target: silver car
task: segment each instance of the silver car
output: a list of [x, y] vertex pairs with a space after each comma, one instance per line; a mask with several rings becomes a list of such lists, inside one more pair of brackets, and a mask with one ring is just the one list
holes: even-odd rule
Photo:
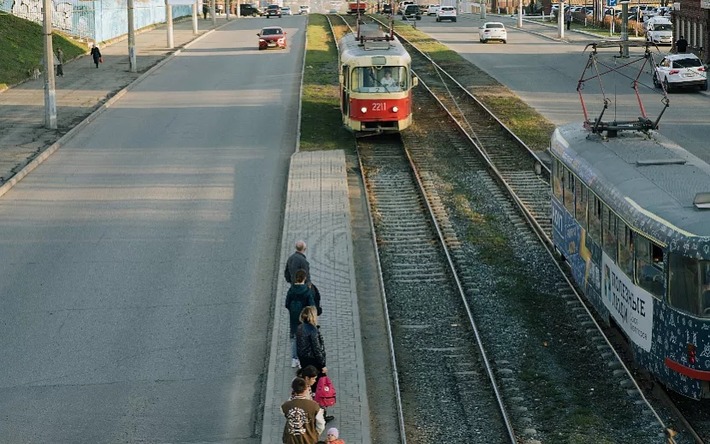
[[507, 44], [507, 31], [504, 24], [499, 22], [485, 22], [479, 29], [479, 39], [481, 43], [486, 43], [491, 40], [503, 41], [502, 42]]

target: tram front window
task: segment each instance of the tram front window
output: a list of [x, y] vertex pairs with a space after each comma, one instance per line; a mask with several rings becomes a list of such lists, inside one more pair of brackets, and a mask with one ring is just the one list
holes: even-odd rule
[[672, 306], [694, 315], [706, 317], [710, 317], [710, 275], [708, 275], [710, 264], [708, 261], [701, 261], [676, 254], [671, 254], [669, 257], [669, 270], [670, 274], [669, 291], [669, 299]]
[[662, 249], [643, 236], [637, 235], [634, 240], [634, 246], [636, 257], [636, 270], [637, 284], [653, 295], [659, 298], [663, 296], [664, 282], [662, 255]]
[[353, 69], [352, 74], [351, 83], [353, 92], [368, 93], [380, 93], [406, 90], [408, 87], [406, 67], [398, 66], [385, 66], [381, 67], [361, 67]]

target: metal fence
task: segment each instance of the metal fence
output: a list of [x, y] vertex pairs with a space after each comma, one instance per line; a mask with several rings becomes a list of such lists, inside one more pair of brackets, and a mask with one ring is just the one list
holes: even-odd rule
[[[92, 41], [104, 41], [127, 34], [127, 0], [52, 0], [53, 9], [52, 18], [52, 27], [76, 38]], [[143, 0], [135, 2], [134, 15], [136, 29], [166, 21], [165, 5], [164, 0]], [[0, 0], [0, 10], [31, 21], [42, 23], [42, 0]], [[173, 18], [191, 15], [191, 5], [175, 5], [173, 9]]]

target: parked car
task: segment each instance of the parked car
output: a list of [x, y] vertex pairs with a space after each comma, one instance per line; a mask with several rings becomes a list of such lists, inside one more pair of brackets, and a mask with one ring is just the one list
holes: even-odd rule
[[402, 20], [409, 20], [413, 19], [417, 20], [421, 20], [421, 11], [419, 5], [415, 4], [407, 4], [403, 11], [403, 15]]
[[240, 16], [244, 17], [245, 16], [254, 16], [254, 17], [262, 15], [262, 11], [259, 8], [252, 4], [248, 4], [244, 3], [243, 4], [239, 4], [239, 12]]
[[383, 14], [391, 14], [392, 12], [392, 5], [389, 3], [384, 3], [383, 5], [382, 3], [381, 11], [379, 11]]
[[503, 23], [497, 22], [485, 22], [479, 29], [479, 39], [481, 43], [486, 43], [491, 40], [496, 40], [504, 42], [502, 43], [507, 43], [507, 31]]
[[439, 10], [440, 6], [439, 4], [431, 4], [426, 7], [426, 14], [429, 16], [436, 15], [437, 11]]
[[656, 67], [653, 79], [654, 86], [660, 87], [662, 83], [669, 92], [673, 89], [685, 87], [696, 87], [703, 91], [707, 91], [707, 71], [699, 58], [695, 55], [691, 53], [682, 53], [680, 54], [672, 54], [666, 55]]
[[402, 15], [407, 5], [411, 4], [415, 4], [413, 0], [405, 0], [401, 2], [400, 2], [398, 6], [397, 13], [398, 15]]
[[282, 15], [286, 15], [289, 16], [293, 15], [290, 7], [288, 6], [283, 6], [282, 8], [281, 6], [281, 11]]
[[273, 4], [272, 5], [268, 5], [264, 15], [265, 15], [267, 19], [271, 17], [277, 17], [281, 18], [282, 16], [281, 8], [279, 5]]
[[456, 8], [452, 6], [441, 6], [436, 13], [436, 22], [440, 22], [444, 20], [449, 20], [453, 22], [457, 22], [457, 15]]
[[259, 36], [258, 49], [263, 50], [271, 48], [281, 49], [285, 49], [287, 44], [286, 39], [286, 32], [280, 27], [265, 27], [256, 35]]
[[300, 5], [299, 8], [299, 14], [304, 15], [309, 14], [310, 12], [310, 6], [306, 5]]

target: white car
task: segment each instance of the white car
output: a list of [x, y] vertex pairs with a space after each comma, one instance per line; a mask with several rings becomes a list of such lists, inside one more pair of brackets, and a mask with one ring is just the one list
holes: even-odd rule
[[497, 22], [485, 22], [479, 29], [479, 39], [481, 43], [486, 43], [491, 40], [496, 40], [504, 42], [502, 43], [507, 43], [507, 31], [503, 23]]
[[439, 4], [431, 4], [427, 6], [426, 10], [426, 14], [429, 16], [436, 15], [437, 11], [439, 10], [440, 6]]
[[289, 15], [289, 16], [293, 15], [290, 7], [286, 6], [285, 6], [281, 8], [282, 15]]
[[299, 6], [299, 14], [304, 15], [309, 14], [310, 12], [310, 6], [306, 5], [303, 5]]
[[699, 58], [695, 55], [691, 53], [667, 54], [655, 68], [653, 79], [654, 86], [659, 87], [664, 86], [665, 90], [669, 92], [673, 89], [683, 87], [697, 87], [702, 91], [707, 91], [707, 73], [704, 66]]
[[449, 20], [453, 22], [457, 22], [457, 17], [456, 8], [452, 6], [441, 6], [436, 13], [436, 22], [440, 22], [444, 20]]

